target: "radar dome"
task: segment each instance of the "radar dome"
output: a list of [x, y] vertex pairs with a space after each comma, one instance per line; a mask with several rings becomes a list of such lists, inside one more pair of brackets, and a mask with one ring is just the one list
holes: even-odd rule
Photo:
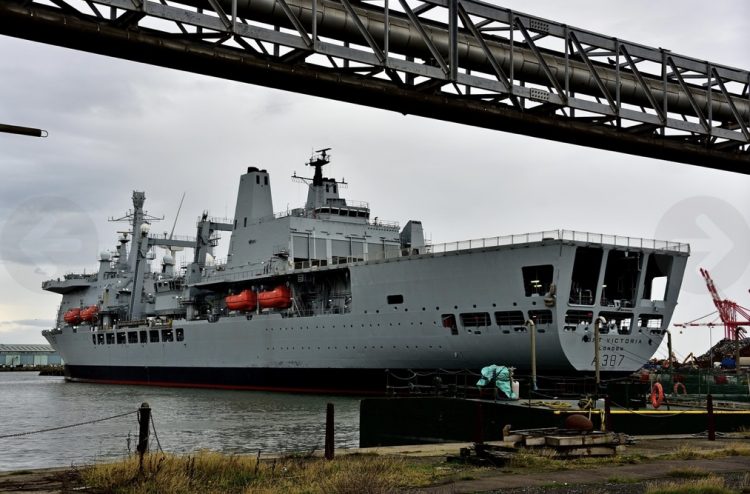
[[147, 223], [143, 223], [140, 228], [141, 232], [142, 235], [144, 236], [148, 234], [150, 230], [150, 225]]
[[173, 257], [170, 255], [164, 255], [163, 258], [163, 264], [168, 265], [174, 265], [175, 262]]
[[102, 251], [99, 256], [100, 261], [110, 261], [112, 257], [110, 252], [104, 251]]

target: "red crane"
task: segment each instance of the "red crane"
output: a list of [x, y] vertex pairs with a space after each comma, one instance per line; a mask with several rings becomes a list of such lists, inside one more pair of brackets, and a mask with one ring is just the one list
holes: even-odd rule
[[[727, 299], [722, 299], [719, 294], [714, 282], [707, 269], [700, 268], [700, 272], [705, 280], [708, 290], [711, 295], [719, 316], [724, 325], [725, 333], [725, 338], [731, 340], [739, 340], [740, 334], [745, 332], [742, 326], [746, 326], [750, 325], [750, 310], [746, 309], [735, 302]], [[688, 323], [685, 325], [699, 325], [694, 323]], [[713, 325], [711, 322], [707, 325]]]

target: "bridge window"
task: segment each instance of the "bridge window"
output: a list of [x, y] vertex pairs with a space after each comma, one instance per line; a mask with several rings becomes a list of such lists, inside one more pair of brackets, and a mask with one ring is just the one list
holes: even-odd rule
[[585, 305], [593, 305], [600, 271], [603, 253], [603, 249], [599, 248], [583, 247], [578, 247], [576, 251], [571, 283], [571, 289], [569, 297], [570, 304]]
[[405, 301], [403, 295], [398, 294], [400, 295], [388, 295], [387, 298], [387, 303], [390, 304], [401, 304]]
[[633, 316], [631, 313], [621, 312], [601, 312], [600, 316], [606, 320], [606, 323], [600, 326], [600, 333], [606, 333], [629, 334], [631, 333], [632, 321]]
[[587, 329], [593, 320], [593, 312], [584, 310], [568, 310], [565, 315], [565, 322], [564, 331], [576, 331], [579, 327], [584, 330]]
[[525, 323], [525, 318], [522, 311], [500, 311], [495, 313], [495, 318], [497, 325], [502, 326], [523, 326]]
[[475, 313], [461, 313], [460, 316], [463, 327], [486, 327], [491, 325], [491, 321], [489, 313], [485, 312], [479, 312]]
[[264, 176], [264, 185], [268, 185], [269, 181], [268, 176]]
[[442, 326], [451, 330], [451, 335], [459, 335], [456, 322], [455, 314], [442, 314], [441, 316], [442, 322]]
[[112, 333], [107, 333], [106, 336], [106, 342], [109, 346], [109, 344], [114, 344], [114, 334]]
[[637, 286], [639, 273], [641, 269], [642, 257], [640, 252], [633, 252], [617, 250], [610, 250], [608, 256], [604, 280], [601, 292], [601, 305], [612, 307], [633, 307], [633, 303]]
[[162, 332], [162, 341], [166, 342], [170, 342], [174, 341], [172, 329], [163, 329]]
[[641, 314], [638, 320], [638, 324], [639, 328], [645, 328], [655, 330], [660, 330], [662, 326], [663, 317], [661, 315]]
[[541, 325], [552, 324], [553, 320], [552, 312], [549, 310], [529, 310], [529, 317], [537, 326]]
[[643, 299], [655, 301], [662, 301], [666, 299], [668, 284], [668, 277], [671, 272], [672, 262], [672, 257], [667, 255], [657, 254], [652, 254], [649, 258], [644, 283]]
[[256, 175], [256, 184], [260, 184], [260, 179], [259, 175]]
[[125, 344], [126, 342], [126, 333], [122, 332], [116, 334], [116, 340], [117, 344]]
[[92, 340], [93, 344], [96, 344], [96, 335], [92, 334]]
[[553, 273], [554, 270], [552, 265], [541, 265], [537, 266], [526, 266], [522, 267], [525, 296], [536, 296], [543, 295], [548, 292], [552, 283]]
[[138, 335], [136, 331], [130, 331], [132, 332], [128, 332], [128, 343], [131, 344], [137, 344], [138, 342]]
[[98, 334], [97, 337], [97, 341], [99, 345], [103, 345], [105, 343], [104, 339], [104, 335], [102, 334]]
[[159, 331], [157, 330], [150, 330], [149, 333], [149, 341], [152, 343], [158, 343], [159, 341]]
[[176, 335], [176, 341], [183, 341], [184, 339], [184, 332], [183, 328], [177, 328], [175, 329]]
[[147, 335], [147, 331], [143, 330], [139, 332], [140, 339], [140, 343], [146, 343], [148, 342]]

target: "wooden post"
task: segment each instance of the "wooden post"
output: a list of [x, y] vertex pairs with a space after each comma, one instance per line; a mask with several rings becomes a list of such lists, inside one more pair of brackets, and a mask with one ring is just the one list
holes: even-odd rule
[[332, 460], [334, 457], [334, 405], [328, 402], [326, 412], [326, 419], [325, 442], [325, 458], [328, 460]]
[[475, 427], [475, 443], [479, 444], [483, 444], [483, 430], [484, 424], [483, 413], [483, 409], [481, 401], [477, 400], [476, 402]]
[[140, 407], [138, 412], [139, 430], [139, 436], [137, 448], [140, 459], [139, 468], [142, 473], [143, 470], [143, 458], [145, 453], [148, 449], [149, 430], [151, 411], [149, 404], [147, 402], [143, 402]]
[[711, 394], [707, 394], [707, 406], [708, 428], [708, 441], [715, 441], [715, 422], [713, 406], [713, 399]]

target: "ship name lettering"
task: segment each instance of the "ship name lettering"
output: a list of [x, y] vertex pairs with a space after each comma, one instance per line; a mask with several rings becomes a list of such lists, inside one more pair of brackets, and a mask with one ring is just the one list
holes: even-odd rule
[[641, 339], [631, 338], [607, 338], [606, 337], [605, 342], [611, 344], [639, 344], [643, 341]]

